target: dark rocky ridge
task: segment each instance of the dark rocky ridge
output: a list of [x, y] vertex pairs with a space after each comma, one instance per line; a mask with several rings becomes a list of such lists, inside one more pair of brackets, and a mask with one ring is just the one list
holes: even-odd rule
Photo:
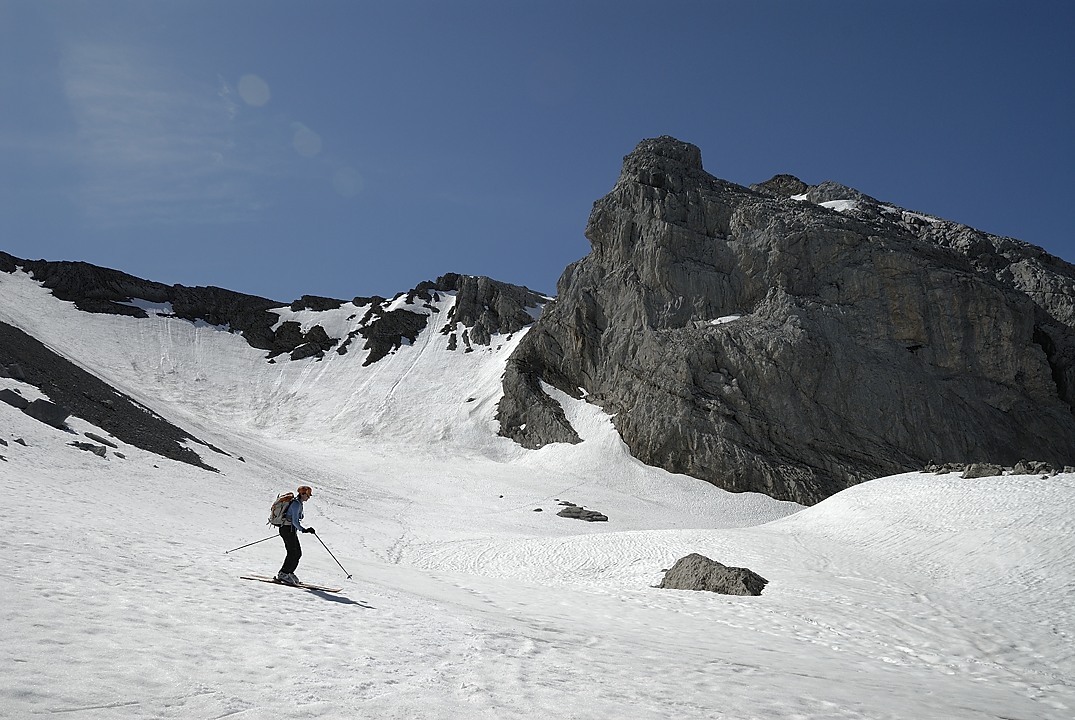
[[[835, 182], [812, 186], [787, 175], [748, 189], [716, 178], [703, 171], [699, 148], [667, 137], [643, 141], [626, 159], [616, 187], [595, 205], [586, 230], [592, 253], [565, 269], [556, 296], [509, 360], [499, 416], [502, 433], [528, 447], [578, 439], [559, 407], [541, 389], [541, 381], [605, 407], [633, 454], [646, 463], [698, 477], [730, 490], [759, 492], [809, 505], [864, 479], [922, 467], [928, 461], [1013, 463], [1026, 456], [1070, 465], [1075, 443], [1075, 267], [1030, 245], [890, 206]], [[854, 201], [844, 213], [815, 204], [833, 200]]]
[[[369, 352], [364, 365], [376, 362], [408, 341], [414, 342], [437, 310], [433, 304], [444, 293], [455, 293], [458, 298], [443, 329], [448, 347], [453, 350], [460, 332], [467, 352], [475, 345], [488, 345], [494, 335], [509, 335], [530, 324], [547, 298], [525, 288], [480, 277], [448, 274], [389, 300], [381, 297], [357, 297], [352, 301], [364, 314], [357, 329], [347, 338], [331, 338], [321, 325], [313, 324], [305, 333], [298, 322], [284, 321], [271, 309], [288, 307], [283, 303], [213, 287], [168, 286], [83, 262], [23, 260], [0, 251], [0, 272], [12, 273], [21, 268], [58, 297], [87, 312], [147, 318], [147, 312], [133, 304], [136, 299], [156, 304], [172, 303], [173, 316], [193, 322], [199, 320], [237, 332], [254, 348], [267, 351], [266, 360], [274, 363], [281, 355], [293, 361], [322, 356], [333, 348], [344, 355], [355, 337], [362, 337]], [[175, 459], [212, 470], [197, 453], [179, 444], [188, 439], [217, 451], [55, 353], [19, 329], [0, 323], [0, 370], [7, 366], [19, 369], [19, 380], [33, 384], [69, 412], [105, 429], [124, 442]], [[306, 295], [290, 304], [290, 310], [322, 312], [341, 308], [343, 300]], [[406, 307], [388, 308], [402, 298]], [[411, 306], [427, 312], [406, 309]]]
[[188, 441], [200, 444], [211, 450], [221, 452], [172, 424], [98, 378], [55, 353], [21, 330], [0, 321], [0, 366], [18, 366], [21, 380], [40, 389], [50, 400], [69, 412], [107, 431], [124, 442], [159, 455], [216, 472], [215, 468], [205, 463], [197, 453], [181, 444]]
[[370, 353], [365, 363], [370, 365], [401, 346], [405, 339], [412, 343], [428, 321], [429, 313], [387, 308], [393, 301], [406, 294], [406, 304], [436, 311], [430, 303], [439, 298], [439, 293], [456, 292], [457, 301], [443, 330], [454, 349], [460, 333], [468, 350], [474, 345], [489, 345], [493, 334], [510, 334], [533, 322], [535, 313], [548, 298], [526, 288], [481, 277], [449, 273], [391, 300], [379, 296], [353, 298], [354, 305], [366, 308], [361, 328], [348, 338], [332, 338], [316, 323], [304, 333], [297, 322], [283, 321], [271, 309], [288, 307], [292, 310], [328, 311], [342, 307], [344, 300], [306, 295], [289, 304], [219, 288], [161, 284], [84, 262], [25, 260], [0, 251], [0, 272], [10, 273], [21, 267], [59, 299], [72, 302], [82, 311], [145, 318], [149, 315], [131, 302], [138, 299], [157, 304], [170, 303], [175, 317], [226, 327], [241, 335], [251, 347], [266, 351], [270, 360], [286, 354], [292, 361], [322, 356], [333, 348], [344, 355], [355, 336], [362, 336]]

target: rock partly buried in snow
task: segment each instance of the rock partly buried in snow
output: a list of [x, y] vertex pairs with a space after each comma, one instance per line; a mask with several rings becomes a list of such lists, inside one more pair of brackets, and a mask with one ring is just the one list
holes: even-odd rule
[[634, 457], [650, 464], [703, 479], [729, 490], [761, 493], [810, 505], [863, 480], [921, 468], [931, 458], [1010, 465], [1029, 456], [1060, 466], [1072, 463], [1075, 445], [1075, 267], [1023, 242], [902, 210], [834, 182], [810, 186], [786, 175], [752, 189], [717, 179], [703, 170], [699, 148], [669, 137], [645, 140], [627, 157], [613, 190], [595, 204], [586, 229], [592, 252], [564, 270], [556, 295], [513, 353], [504, 374], [499, 432], [527, 447], [577, 440], [577, 434], [542, 383], [605, 408]]
[[0, 401], [12, 406], [20, 410], [24, 409], [29, 405], [29, 401], [17, 392], [11, 389], [4, 388], [6, 389], [0, 389]]
[[1039, 461], [1021, 460], [1012, 468], [1012, 474], [1021, 475], [1053, 475], [1061, 471], [1049, 463]]
[[589, 522], [608, 522], [608, 517], [602, 513], [592, 510], [588, 510], [581, 506], [566, 502], [561, 502], [565, 507], [557, 513], [558, 516], [566, 518], [583, 520]]
[[58, 429], [64, 429], [66, 421], [70, 414], [68, 410], [52, 402], [42, 399], [37, 399], [27, 405], [23, 410], [25, 414], [39, 421]]
[[972, 479], [1001, 476], [1005, 473], [1002, 466], [990, 463], [973, 463], [967, 467], [962, 476], [965, 479]]
[[1018, 462], [1012, 467], [1002, 467], [998, 465], [989, 463], [929, 463], [923, 471], [937, 474], [962, 473], [965, 479], [1000, 476], [1005, 474], [1018, 475], [1042, 475], [1049, 476], [1058, 474], [1062, 472], [1071, 472], [1070, 465], [1059, 468], [1048, 462], [1027, 460], [1023, 459]]
[[81, 450], [91, 452], [100, 457], [106, 457], [107, 451], [105, 446], [78, 441], [74, 441], [69, 444]]
[[103, 445], [105, 445], [114, 449], [118, 448], [117, 444], [95, 433], [87, 431], [83, 433], [87, 438]]
[[766, 579], [746, 568], [726, 566], [700, 554], [693, 553], [678, 560], [672, 568], [666, 571], [664, 578], [658, 587], [662, 589], [671, 589], [705, 591], [731, 595], [761, 595], [764, 588], [768, 583]]

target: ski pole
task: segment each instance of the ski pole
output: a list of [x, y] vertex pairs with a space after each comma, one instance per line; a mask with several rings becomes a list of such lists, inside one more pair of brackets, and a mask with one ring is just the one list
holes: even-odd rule
[[315, 536], [319, 541], [341, 568], [345, 572], [347, 579], [351, 579], [352, 575], [346, 571], [346, 570], [323, 541], [320, 536], [314, 533]]
[[230, 550], [225, 551], [225, 554], [259, 543], [277, 537], [277, 535], [273, 535], [257, 541], [252, 542]]

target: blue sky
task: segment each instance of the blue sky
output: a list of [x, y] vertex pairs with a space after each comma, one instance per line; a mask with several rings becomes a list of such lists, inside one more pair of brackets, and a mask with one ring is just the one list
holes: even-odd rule
[[83, 260], [165, 283], [220, 286], [286, 301], [302, 295], [390, 295], [447, 272], [487, 275], [551, 293], [563, 268], [590, 250], [583, 233], [592, 202], [611, 190], [624, 156], [643, 138], [668, 134], [699, 145], [708, 172], [745, 185], [788, 171], [811, 183], [832, 179], [882, 199], [1037, 244], [1075, 262], [1075, 41], [1075, 3], [966, 1], [685, 1], [409, 2], [238, 0], [112, 1], [0, 0], [0, 248], [20, 257]]

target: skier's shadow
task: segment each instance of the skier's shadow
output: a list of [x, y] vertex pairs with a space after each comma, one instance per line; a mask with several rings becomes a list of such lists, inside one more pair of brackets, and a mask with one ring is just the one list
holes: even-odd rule
[[376, 609], [375, 607], [362, 601], [356, 601], [344, 596], [338, 594], [321, 591], [309, 588], [308, 592], [325, 600], [341, 604], [350, 605], [355, 605], [367, 609]]

